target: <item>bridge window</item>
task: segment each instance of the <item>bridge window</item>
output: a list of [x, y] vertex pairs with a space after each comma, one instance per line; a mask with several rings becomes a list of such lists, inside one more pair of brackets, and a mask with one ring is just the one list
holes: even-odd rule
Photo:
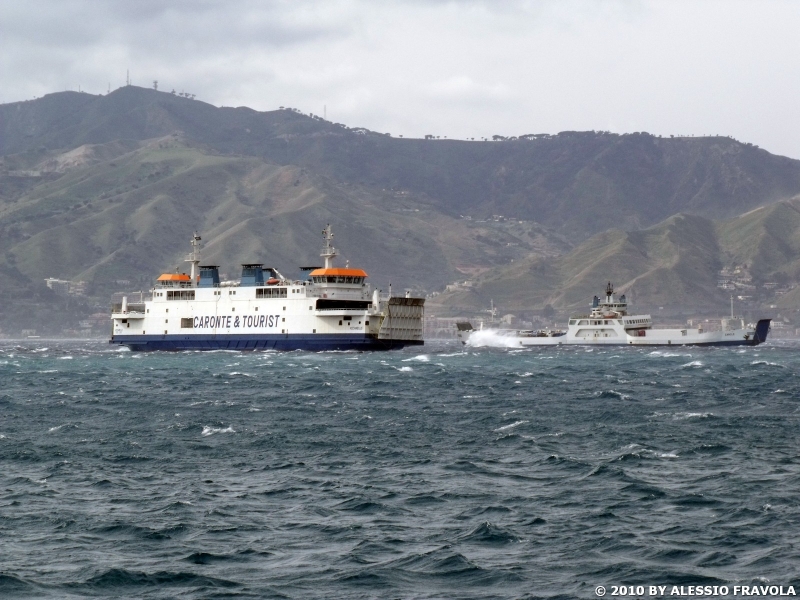
[[177, 290], [175, 291], [167, 291], [167, 300], [195, 300], [195, 290]]
[[256, 298], [287, 298], [287, 288], [282, 287], [280, 288], [258, 288], [256, 291]]

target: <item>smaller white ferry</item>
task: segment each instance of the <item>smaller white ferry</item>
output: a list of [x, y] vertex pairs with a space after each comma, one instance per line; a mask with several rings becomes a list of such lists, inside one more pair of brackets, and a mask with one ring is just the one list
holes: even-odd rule
[[561, 345], [633, 345], [637, 346], [688, 345], [757, 345], [766, 341], [770, 328], [771, 319], [761, 319], [754, 325], [745, 325], [743, 318], [732, 316], [721, 320], [721, 330], [705, 331], [702, 327], [671, 329], [653, 328], [651, 315], [629, 315], [625, 295], [615, 299], [612, 283], [608, 283], [604, 302], [595, 295], [589, 314], [570, 318], [567, 330], [527, 330], [475, 329], [467, 322], [457, 324], [457, 334], [462, 343], [471, 346], [489, 346], [512, 347]]

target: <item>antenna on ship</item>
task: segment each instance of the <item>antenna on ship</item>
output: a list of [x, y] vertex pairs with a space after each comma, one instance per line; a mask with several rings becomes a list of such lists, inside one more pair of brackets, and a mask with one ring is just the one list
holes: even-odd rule
[[730, 297], [731, 307], [731, 319], [735, 318], [734, 317], [733, 301], [733, 297], [732, 293]]
[[200, 262], [200, 245], [201, 237], [196, 230], [193, 234], [191, 242], [192, 250], [191, 254], [186, 257], [185, 262], [189, 262], [191, 264], [190, 279], [192, 287], [196, 285], [197, 269]]
[[332, 246], [333, 234], [329, 223], [322, 232], [326, 244], [320, 256], [325, 259], [325, 264], [324, 268], [327, 269], [332, 268], [332, 259], [339, 254], [336, 249]]

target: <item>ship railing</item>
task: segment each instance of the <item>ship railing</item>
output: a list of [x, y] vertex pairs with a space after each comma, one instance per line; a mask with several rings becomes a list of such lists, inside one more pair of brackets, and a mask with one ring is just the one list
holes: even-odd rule
[[[138, 313], [145, 314], [145, 304], [141, 303], [136, 303], [128, 302], [126, 314], [131, 313]], [[111, 310], [112, 314], [123, 314], [122, 303], [111, 303]]]
[[[306, 297], [311, 298], [324, 298], [348, 300], [371, 300], [372, 296], [371, 294], [365, 294], [360, 290], [349, 292], [345, 290], [338, 289], [323, 291], [318, 290], [306, 289]], [[387, 295], [385, 299], [389, 299]]]
[[111, 299], [113, 304], [121, 304], [123, 297], [127, 297], [128, 304], [144, 304], [144, 302], [152, 300], [152, 292], [136, 291], [138, 292], [116, 292], [113, 294]]

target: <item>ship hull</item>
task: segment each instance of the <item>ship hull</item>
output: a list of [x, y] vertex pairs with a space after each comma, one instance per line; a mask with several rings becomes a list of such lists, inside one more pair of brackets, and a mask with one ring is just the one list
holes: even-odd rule
[[501, 341], [479, 343], [463, 341], [474, 347], [488, 346], [507, 347], [569, 346], [643, 346], [647, 347], [664, 346], [754, 346], [760, 344], [760, 341], [736, 339], [690, 340], [638, 341], [591, 341], [561, 338], [542, 338], [538, 339], [516, 338], [512, 336], [505, 336]]
[[113, 345], [125, 346], [135, 351], [233, 350], [241, 351], [250, 350], [268, 350], [291, 351], [295, 350], [316, 351], [343, 351], [354, 350], [363, 351], [392, 350], [414, 345], [424, 345], [422, 340], [379, 339], [369, 335], [331, 334], [221, 334], [206, 336], [179, 335], [116, 335], [108, 342]]
[[760, 344], [760, 341], [740, 339], [699, 339], [695, 340], [678, 338], [674, 341], [670, 340], [653, 340], [641, 341], [633, 339], [626, 341], [609, 341], [576, 339], [565, 336], [553, 338], [519, 338], [512, 336], [502, 336], [502, 340], [489, 342], [470, 342], [462, 340], [466, 344], [475, 347], [487, 346], [510, 347], [559, 346], [644, 346], [648, 347], [659, 346], [754, 346]]
[[514, 332], [493, 331], [459, 330], [458, 336], [462, 343], [475, 347], [486, 346], [512, 347], [553, 346], [575, 345], [585, 346], [754, 346], [766, 341], [769, 331], [770, 319], [761, 319], [754, 329], [739, 329], [731, 331], [700, 332], [696, 330], [682, 329], [648, 329], [640, 335], [630, 335], [619, 327], [609, 327], [598, 329], [596, 335], [576, 335], [577, 332], [586, 331], [571, 327], [567, 333], [562, 335], [534, 336], [519, 335]]

